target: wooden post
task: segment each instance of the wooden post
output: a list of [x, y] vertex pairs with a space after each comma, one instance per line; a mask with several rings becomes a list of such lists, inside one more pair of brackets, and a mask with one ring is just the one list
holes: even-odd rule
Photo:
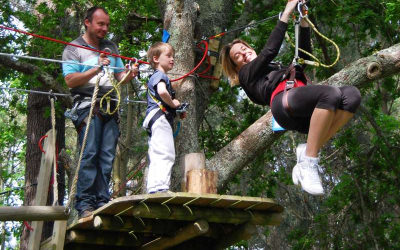
[[191, 153], [185, 155], [183, 164], [185, 171], [182, 182], [182, 190], [185, 192], [200, 194], [207, 194], [205, 193], [213, 194], [217, 194], [217, 187], [218, 175], [216, 171], [206, 170], [206, 158], [204, 153]]
[[184, 161], [180, 164], [184, 166], [184, 171], [181, 186], [182, 191], [184, 192], [188, 191], [186, 189], [186, 177], [188, 172], [193, 169], [204, 169], [205, 167], [205, 155], [202, 153], [191, 153], [184, 155], [182, 159]]
[[185, 155], [183, 159], [184, 173], [182, 183], [182, 190], [185, 192], [196, 193], [200, 194], [205, 193], [216, 193], [217, 176], [217, 172], [205, 169], [205, 157], [204, 153], [200, 152], [201, 153], [190, 153]]
[[192, 169], [194, 170], [190, 170], [187, 174], [187, 178], [186, 187], [187, 192], [200, 194], [209, 193], [216, 194], [217, 192], [217, 186], [216, 188], [217, 180], [217, 172], [204, 169]]
[[150, 250], [165, 249], [170, 247], [175, 246], [183, 242], [191, 239], [206, 233], [209, 229], [209, 224], [204, 220], [198, 220], [197, 222], [191, 223], [185, 227], [180, 229], [176, 233], [174, 237], [160, 237], [154, 240], [143, 245], [141, 249], [144, 250]]
[[[53, 140], [53, 134], [51, 129], [46, 133], [47, 137], [44, 140], [44, 148], [45, 153], [42, 154], [40, 169], [37, 181], [37, 188], [35, 198], [32, 205], [38, 206], [42, 206], [46, 205], [48, 194], [49, 183], [51, 174], [55, 151], [52, 144]], [[34, 230], [32, 233], [31, 231], [29, 237], [28, 250], [34, 250], [39, 249], [42, 231], [43, 225], [43, 221], [34, 221], [31, 226]]]
[[64, 244], [66, 231], [67, 225], [67, 221], [55, 221], [53, 228], [53, 232], [52, 236], [42, 243], [40, 247], [40, 250], [63, 250], [64, 248]]

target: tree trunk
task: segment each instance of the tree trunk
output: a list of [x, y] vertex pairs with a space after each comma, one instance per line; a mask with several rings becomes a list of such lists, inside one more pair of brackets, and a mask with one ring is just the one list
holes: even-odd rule
[[[175, 49], [175, 64], [173, 69], [170, 73], [184, 74], [190, 71], [194, 66], [193, 40], [194, 34], [194, 23], [196, 16], [196, 9], [193, 1], [185, 0], [174, 1], [168, 0], [165, 5], [164, 20], [164, 28], [171, 34], [169, 42]], [[173, 83], [177, 93], [176, 97], [181, 103], [186, 102], [191, 102], [188, 111], [189, 115], [182, 123], [179, 135], [176, 139], [176, 162], [179, 163], [179, 159], [187, 153], [199, 151], [198, 134], [198, 129], [199, 125], [196, 118], [197, 112], [197, 97], [195, 91], [195, 79], [192, 77], [187, 77], [182, 80]], [[180, 190], [179, 186], [182, 173], [182, 166], [178, 166], [179, 170], [176, 167], [171, 181], [172, 184], [171, 189], [176, 190]], [[172, 75], [171, 79], [178, 78], [178, 75]]]

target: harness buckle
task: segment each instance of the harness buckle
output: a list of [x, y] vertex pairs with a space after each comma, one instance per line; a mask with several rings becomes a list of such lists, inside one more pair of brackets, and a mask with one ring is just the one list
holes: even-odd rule
[[288, 90], [294, 87], [296, 82], [296, 80], [288, 80], [287, 82], [286, 80], [286, 85], [285, 89]]

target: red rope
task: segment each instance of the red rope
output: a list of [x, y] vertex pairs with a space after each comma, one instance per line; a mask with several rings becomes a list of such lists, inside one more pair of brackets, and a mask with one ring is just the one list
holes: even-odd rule
[[[112, 56], [144, 64], [149, 64], [148, 62], [136, 59], [136, 58], [127, 57], [112, 53], [95, 49], [92, 48], [79, 45], [70, 43], [60, 40], [33, 33], [28, 32], [21, 30], [0, 25], [0, 28], [31, 36], [32, 36], [36, 38], [40, 38], [46, 40], [76, 47], [89, 50], [96, 52], [101, 53]], [[208, 49], [208, 42], [204, 40], [202, 40], [199, 44], [203, 43], [205, 45], [204, 54], [201, 60], [191, 71], [180, 77], [176, 79], [171, 80], [171, 82], [177, 81], [185, 78], [190, 75], [198, 69], [203, 62], [207, 55]], [[219, 79], [211, 76], [204, 76], [201, 72], [199, 75], [199, 77], [207, 78], [212, 79]], [[213, 38], [219, 37], [219, 36], [224, 33], [221, 33], [217, 35], [212, 37]]]
[[43, 150], [42, 143], [43, 139], [44, 139], [49, 136], [45, 135], [43, 136], [42, 136], [38, 142], [38, 144], [39, 148], [42, 153], [47, 153]]
[[200, 68], [200, 66], [203, 62], [207, 55], [208, 49], [208, 42], [204, 40], [203, 40], [199, 43], [201, 44], [202, 42], [205, 46], [205, 53], [204, 53], [202, 58], [200, 62], [189, 72], [184, 75], [183, 76], [176, 79], [171, 80], [171, 82], [177, 81], [182, 79], [185, 78], [190, 75], [195, 71], [196, 71], [199, 66]]
[[126, 186], [128, 181], [129, 181], [144, 167], [146, 162], [143, 162], [139, 168], [126, 180], [126, 182], [121, 184], [118, 188], [118, 190], [114, 191], [112, 195], [111, 196], [111, 197], [115, 197], [121, 190], [123, 188]]
[[23, 221], [24, 226], [28, 229], [27, 230], [31, 231], [35, 231], [34, 230], [29, 224], [27, 221]]
[[119, 55], [108, 52], [95, 49], [92, 48], [79, 45], [70, 43], [60, 40], [32, 33], [20, 30], [13, 28], [8, 27], [1, 25], [0, 24], [0, 28], [20, 33], [27, 35], [33, 36], [34, 37], [59, 43], [76, 47], [93, 51], [100, 53], [101, 53], [112, 56], [117, 57], [135, 62], [141, 63], [144, 64], [149, 64], [148, 62], [142, 61], [135, 58], [132, 58]]

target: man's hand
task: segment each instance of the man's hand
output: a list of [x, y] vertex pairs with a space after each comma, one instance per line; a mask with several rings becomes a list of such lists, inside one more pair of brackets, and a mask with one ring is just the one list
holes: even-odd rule
[[[123, 83], [126, 83], [130, 81], [135, 77], [138, 76], [139, 72], [138, 64], [136, 63], [132, 65], [126, 64], [125, 67], [125, 71], [118, 73], [115, 74], [116, 79], [119, 81], [121, 81], [126, 76], [125, 80]], [[130, 73], [129, 73], [129, 69], [131, 70]], [[127, 76], [125, 75], [129, 74], [128, 73], [130, 74]]]
[[[110, 64], [110, 60], [107, 56], [106, 54], [102, 53], [101, 53], [98, 60], [98, 64], [102, 66], [108, 66]], [[98, 70], [98, 72], [102, 71], [102, 67], [99, 67]]]

